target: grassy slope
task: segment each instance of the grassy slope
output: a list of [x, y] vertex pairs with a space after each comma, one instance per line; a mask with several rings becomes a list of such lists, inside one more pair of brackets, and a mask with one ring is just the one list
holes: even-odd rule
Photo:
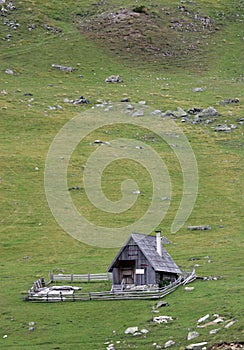
[[[113, 54], [89, 41], [79, 34], [70, 21], [72, 6], [65, 9], [60, 1], [39, 2], [23, 1], [13, 16], [22, 24], [19, 30], [12, 31], [13, 38], [10, 43], [1, 41], [1, 90], [6, 90], [7, 94], [0, 94], [1, 122], [1, 284], [0, 310], [1, 314], [1, 335], [8, 334], [8, 339], [0, 339], [2, 349], [104, 349], [106, 338], [122, 342], [115, 347], [125, 349], [131, 344], [140, 349], [149, 349], [155, 341], [162, 344], [171, 337], [177, 341], [177, 348], [184, 347], [186, 334], [189, 327], [194, 327], [195, 320], [206, 313], [218, 313], [227, 317], [234, 317], [239, 320], [233, 327], [210, 337], [207, 330], [202, 331], [200, 340], [207, 340], [212, 343], [223, 340], [228, 341], [243, 339], [242, 329], [243, 319], [241, 308], [241, 266], [240, 253], [242, 223], [241, 170], [243, 133], [240, 127], [230, 134], [216, 134], [208, 127], [184, 126], [184, 130], [197, 157], [200, 179], [198, 198], [191, 216], [186, 224], [210, 224], [213, 228], [210, 232], [190, 233], [184, 228], [175, 235], [169, 237], [175, 244], [168, 248], [177, 262], [186, 269], [194, 264], [187, 259], [192, 256], [201, 257], [198, 275], [220, 275], [224, 278], [216, 282], [194, 283], [195, 291], [189, 295], [181, 289], [168, 297], [170, 307], [162, 312], [171, 315], [177, 320], [166, 327], [155, 327], [150, 324], [152, 301], [106, 303], [100, 302], [54, 305], [23, 304], [21, 292], [27, 291], [35, 277], [46, 275], [49, 270], [62, 268], [69, 272], [104, 272], [117, 250], [93, 248], [74, 240], [59, 227], [52, 216], [46, 201], [43, 184], [43, 177], [46, 155], [50, 144], [61, 127], [79, 111], [89, 107], [73, 107], [63, 103], [64, 97], [73, 98], [83, 95], [93, 103], [99, 98], [116, 101], [126, 94], [134, 101], [145, 100], [151, 106], [165, 110], [169, 108], [201, 106], [215, 106], [222, 114], [221, 120], [234, 121], [243, 114], [242, 47], [241, 22], [225, 20], [224, 27], [214, 36], [215, 44], [210, 46], [208, 56], [212, 59], [193, 62], [192, 67], [186, 70], [165, 65], [135, 67], [134, 63], [114, 58]], [[63, 35], [49, 34], [39, 26], [34, 32], [28, 32], [25, 25], [33, 22], [34, 17], [37, 23], [46, 23], [63, 29]], [[145, 338], [131, 338], [123, 335], [124, 329], [132, 325], [149, 328], [151, 333]], [[103, 81], [109, 74], [122, 74], [125, 83], [121, 86], [107, 85]], [[67, 74], [51, 69], [52, 62], [77, 67], [76, 74]], [[165, 228], [170, 228], [180, 189], [176, 190], [175, 199], [163, 224]], [[241, 103], [237, 106], [219, 106], [216, 102], [229, 97], [239, 97]], [[206, 12], [216, 6], [220, 11], [225, 7], [224, 1], [214, 2], [199, 2]], [[205, 87], [205, 93], [193, 94], [192, 89], [199, 86]], [[36, 322], [36, 330], [28, 333], [28, 324], [31, 320]], [[62, 104], [63, 110], [49, 111], [48, 106]], [[13, 68], [17, 74], [13, 76], [4, 73], [6, 68]], [[29, 103], [25, 93], [33, 93], [34, 101]], [[205, 255], [211, 256], [211, 263], [206, 262]], [[7, 30], [6, 26], [1, 26], [4, 35]], [[235, 11], [226, 7], [226, 13]], [[84, 8], [83, 2], [79, 2], [79, 7]], [[79, 74], [85, 75], [83, 79], [78, 78]], [[169, 163], [173, 175], [173, 165]], [[235, 117], [229, 116], [231, 110]], [[41, 170], [35, 171], [36, 165]], [[221, 230], [218, 225], [225, 225]]]

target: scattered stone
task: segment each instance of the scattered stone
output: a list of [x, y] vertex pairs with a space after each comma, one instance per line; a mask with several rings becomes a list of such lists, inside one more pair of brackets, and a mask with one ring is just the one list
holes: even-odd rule
[[214, 131], [219, 132], [231, 132], [232, 128], [227, 126], [227, 124], [221, 124], [223, 125], [218, 125], [214, 130]]
[[215, 280], [215, 281], [221, 279], [221, 277], [219, 276], [206, 276], [202, 278], [205, 282], [206, 281]]
[[105, 80], [106, 83], [121, 83], [123, 82], [122, 78], [118, 75], [112, 75], [107, 78]]
[[184, 287], [185, 291], [192, 291], [196, 288], [192, 287], [185, 287], [185, 289]]
[[60, 33], [63, 31], [61, 29], [57, 28], [55, 28], [46, 24], [45, 25], [44, 23], [43, 28], [53, 33]]
[[215, 334], [221, 329], [219, 328], [211, 330], [210, 329], [209, 334]]
[[75, 105], [80, 104], [88, 104], [90, 103], [89, 100], [88, 101], [85, 97], [81, 96], [78, 99], [70, 100], [66, 98], [64, 100], [65, 103], [70, 103]]
[[194, 92], [203, 92], [204, 90], [204, 89], [200, 87], [197, 87], [192, 90]]
[[191, 340], [200, 336], [200, 333], [199, 333], [195, 331], [190, 331], [192, 332], [189, 332], [187, 336], [187, 340]]
[[167, 341], [164, 345], [164, 348], [167, 348], [175, 344], [175, 341], [171, 340]]
[[136, 326], [132, 327], [128, 327], [125, 331], [124, 333], [127, 334], [133, 334], [137, 332], [138, 332], [138, 327]]
[[197, 343], [188, 345], [186, 348], [186, 350], [202, 350], [205, 346], [205, 345], [209, 344], [206, 342], [200, 342], [202, 343]]
[[35, 322], [29, 322], [29, 326], [34, 326], [35, 324]]
[[140, 190], [133, 190], [132, 193], [133, 194], [137, 195], [141, 194]]
[[211, 226], [207, 225], [203, 225], [199, 226], [188, 226], [187, 229], [192, 231], [195, 230], [211, 230]]
[[6, 334], [4, 336], [3, 334], [3, 339], [5, 339], [9, 336]]
[[157, 316], [153, 318], [153, 322], [160, 324], [163, 323], [167, 323], [174, 320], [173, 319], [173, 318], [169, 316]]
[[146, 329], [142, 329], [140, 332], [143, 334], [147, 334], [149, 331]]
[[74, 71], [75, 69], [76, 68], [64, 66], [56, 64], [52, 64], [52, 67], [60, 70], [63, 71], [69, 72], [69, 73]]
[[146, 105], [146, 101], [139, 101], [138, 104], [142, 105]]
[[144, 116], [144, 111], [142, 110], [139, 110], [135, 111], [132, 115], [132, 117], [140, 117]]
[[197, 323], [201, 323], [205, 321], [209, 318], [209, 316], [211, 315], [207, 314], [206, 315], [202, 317], [197, 320]]
[[128, 98], [123, 98], [122, 97], [121, 102], [130, 102], [130, 99]]
[[236, 323], [236, 320], [233, 320], [229, 322], [225, 325], [224, 329], [225, 328], [227, 329]]
[[35, 329], [35, 327], [29, 327], [29, 331], [34, 331]]
[[207, 323], [206, 323], [202, 325], [198, 325], [197, 327], [199, 328], [203, 328], [213, 325], [224, 322], [223, 317], [218, 316], [220, 315], [215, 315], [216, 319]]
[[224, 101], [220, 101], [220, 104], [226, 105], [227, 104], [238, 104], [239, 103], [239, 99], [237, 98], [231, 99], [233, 98], [229, 98], [227, 99], [222, 100]]
[[14, 75], [14, 71], [11, 69], [7, 69], [6, 68], [5, 73], [10, 75]]
[[96, 140], [94, 140], [93, 144], [106, 145], [110, 145], [110, 142], [106, 141]]
[[81, 190], [81, 187], [77, 186], [72, 186], [74, 187], [71, 187], [67, 190], [71, 191], [76, 190], [74, 191]]
[[159, 301], [156, 305], [155, 307], [158, 308], [169, 306], [169, 303], [164, 301]]

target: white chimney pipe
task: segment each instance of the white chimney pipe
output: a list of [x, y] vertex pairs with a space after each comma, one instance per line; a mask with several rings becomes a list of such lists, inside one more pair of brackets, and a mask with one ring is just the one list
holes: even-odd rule
[[162, 258], [162, 248], [161, 237], [161, 233], [160, 231], [156, 231], [156, 242], [157, 252]]

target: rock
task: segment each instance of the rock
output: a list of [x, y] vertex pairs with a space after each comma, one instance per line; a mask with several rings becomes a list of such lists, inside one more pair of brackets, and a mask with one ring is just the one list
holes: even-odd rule
[[205, 345], [209, 344], [206, 342], [200, 342], [202, 343], [197, 343], [188, 345], [186, 348], [186, 350], [202, 350], [205, 346]]
[[211, 330], [210, 329], [209, 334], [215, 334], [221, 329], [219, 328]]
[[133, 194], [137, 195], [141, 194], [140, 190], [133, 190], [132, 193]]
[[6, 334], [4, 336], [3, 334], [3, 339], [5, 339], [9, 336]]
[[157, 316], [153, 318], [153, 322], [160, 324], [163, 323], [167, 323], [174, 320], [173, 319], [173, 318], [169, 316]]
[[144, 116], [144, 114], [143, 110], [137, 110], [139, 111], [135, 111], [132, 115], [132, 117], [140, 117]]
[[213, 107], [209, 106], [211, 107], [205, 108], [207, 109], [202, 109], [201, 112], [198, 113], [198, 116], [201, 117], [205, 118], [207, 117], [214, 116], [218, 116], [219, 114], [217, 110]]
[[223, 317], [221, 317], [217, 315], [215, 315], [216, 319], [207, 323], [206, 323], [202, 325], [199, 325], [196, 327], [200, 328], [204, 328], [208, 326], [214, 325], [218, 323], [224, 322]]
[[76, 69], [72, 67], [68, 67], [56, 64], [52, 64], [52, 67], [55, 68], [59, 69], [59, 70], [68, 72], [72, 72]]
[[67, 103], [71, 103], [76, 105], [79, 104], [88, 104], [90, 103], [89, 100], [88, 101], [85, 97], [81, 96], [77, 99], [71, 100], [70, 100], [67, 98], [64, 99], [64, 102]]
[[156, 304], [156, 308], [161, 308], [162, 307], [169, 306], [169, 303], [164, 301], [160, 301]]
[[138, 327], [136, 326], [132, 327], [128, 327], [125, 331], [124, 333], [127, 334], [133, 334], [137, 332], [138, 332]]
[[192, 332], [189, 332], [187, 336], [187, 340], [191, 340], [200, 336], [200, 333], [199, 333], [195, 331], [190, 331]]
[[196, 92], [202, 92], [205, 90], [203, 88], [199, 87], [195, 88], [191, 91]]
[[187, 116], [187, 112], [183, 109], [180, 107], [179, 106], [175, 112], [174, 111], [174, 116], [177, 117], [186, 117]]
[[122, 97], [121, 102], [130, 102], [130, 99], [128, 98], [123, 98]]
[[185, 287], [185, 291], [190, 291], [194, 290], [194, 287]]
[[142, 329], [140, 332], [143, 334], [147, 334], [149, 331], [146, 329]]
[[199, 226], [188, 226], [187, 229], [192, 231], [193, 230], [211, 230], [211, 226], [207, 225], [203, 225]]
[[227, 104], [235, 104], [239, 103], [239, 99], [237, 98], [231, 99], [233, 98], [229, 98], [227, 99], [222, 100], [224, 101], [220, 101], [220, 104], [226, 105]]
[[175, 344], [176, 343], [172, 340], [167, 341], [164, 345], [164, 348], [167, 348]]
[[235, 323], [236, 323], [236, 320], [234, 320], [230, 321], [230, 322], [226, 324], [224, 328], [226, 328], [226, 329], [230, 327]]
[[201, 323], [208, 319], [210, 315], [208, 314], [206, 314], [206, 315], [202, 317], [197, 320], [197, 323]]
[[223, 125], [218, 125], [214, 130], [214, 131], [219, 132], [231, 132], [232, 128], [227, 126], [227, 124], [221, 124]]
[[7, 69], [6, 68], [5, 73], [10, 75], [14, 75], [14, 71], [11, 69]]
[[118, 75], [112, 75], [107, 78], [105, 80], [106, 83], [121, 83], [123, 82], [122, 78]]

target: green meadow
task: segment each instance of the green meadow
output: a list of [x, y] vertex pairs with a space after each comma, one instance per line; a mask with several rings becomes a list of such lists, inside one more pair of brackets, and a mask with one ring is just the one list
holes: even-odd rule
[[[209, 342], [208, 347], [221, 342], [243, 342], [243, 149], [244, 33], [243, 29], [244, 13], [243, 2], [223, 0], [169, 1], [134, 2], [125, 0], [121, 6], [116, 0], [97, 2], [77, 0], [70, 3], [59, 1], [23, 1], [12, 2], [16, 8], [0, 15], [0, 201], [1, 205], [0, 220], [0, 348], [15, 350], [47, 349], [86, 350], [104, 349], [112, 342], [115, 349], [155, 349], [154, 342], [163, 347], [170, 338], [176, 342], [171, 349], [184, 349], [190, 342], [186, 338], [189, 329], [199, 331], [200, 336], [191, 342]], [[182, 286], [164, 299], [170, 306], [158, 310], [159, 314], [174, 317], [171, 323], [158, 325], [152, 322], [154, 301], [98, 301], [67, 303], [30, 303], [22, 301], [34, 281], [43, 276], [48, 281], [49, 271], [71, 273], [104, 273], [120, 247], [106, 248], [75, 239], [60, 226], [53, 215], [46, 197], [44, 180], [47, 155], [54, 138], [71, 119], [81, 114], [85, 123], [92, 123], [90, 111], [104, 115], [104, 126], [95, 129], [83, 138], [71, 154], [67, 171], [67, 187], [62, 190], [70, 195], [75, 206], [80, 214], [96, 225], [112, 228], [127, 226], [140, 219], [150, 205], [153, 189], [149, 171], [138, 162], [124, 158], [111, 162], [101, 175], [101, 188], [110, 202], [122, 199], [121, 183], [129, 178], [135, 180], [141, 193], [132, 207], [124, 213], [111, 213], [98, 209], [89, 201], [83, 180], [85, 165], [92, 152], [102, 146], [93, 143], [95, 139], [110, 142], [117, 138], [130, 139], [152, 147], [167, 167], [172, 187], [168, 212], [157, 226], [171, 242], [166, 248], [180, 268], [187, 271], [195, 267], [198, 277], [217, 276], [217, 280], [197, 280], [191, 284], [195, 289], [187, 293]], [[172, 233], [171, 228], [184, 191], [183, 175], [180, 163], [171, 147], [154, 132], [131, 124], [127, 115], [123, 124], [106, 125], [106, 106], [97, 108], [97, 104], [114, 105], [127, 97], [132, 105], [144, 100], [150, 110], [175, 111], [180, 107], [186, 111], [191, 108], [215, 108], [219, 114], [211, 124], [184, 122], [179, 118], [173, 119], [187, 138], [197, 163], [199, 181], [196, 201], [188, 218], [178, 232]], [[207, 314], [223, 316], [225, 321], [236, 320], [232, 327], [214, 326], [221, 329], [215, 334], [208, 334], [213, 327], [197, 329], [196, 320]], [[110, 290], [110, 283], [94, 283], [79, 285], [85, 290]], [[130, 325], [148, 329], [149, 333], [136, 336], [123, 334]], [[189, 225], [211, 225], [210, 231], [188, 231]], [[105, 79], [112, 75], [120, 75], [123, 83], [106, 83]], [[90, 104], [73, 104], [68, 102], [82, 96], [89, 100]], [[76, 69], [71, 73], [53, 68], [52, 63]], [[215, 132], [216, 126], [225, 124], [232, 129], [228, 132]], [[30, 322], [35, 322], [34, 331], [30, 331]], [[78, 186], [79, 190], [68, 190]]]

